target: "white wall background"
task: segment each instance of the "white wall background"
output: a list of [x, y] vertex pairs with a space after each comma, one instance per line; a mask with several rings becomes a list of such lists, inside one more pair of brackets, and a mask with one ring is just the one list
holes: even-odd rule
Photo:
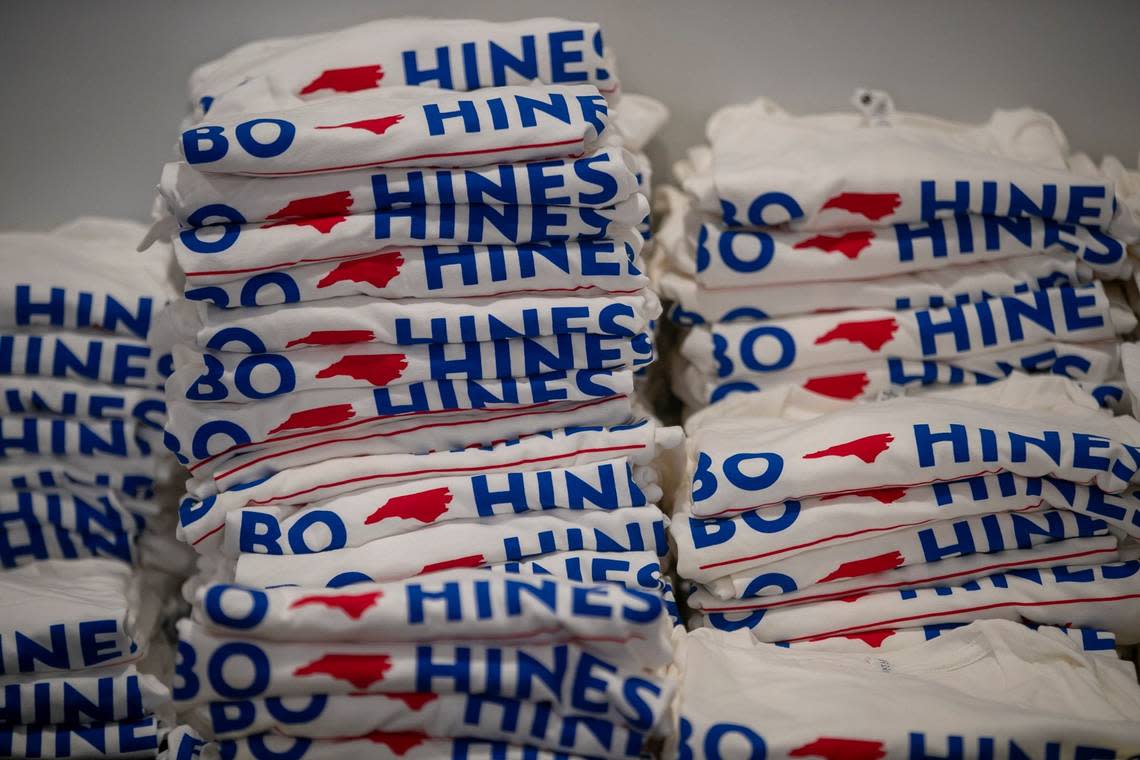
[[334, 29], [371, 18], [409, 14], [497, 19], [550, 15], [602, 21], [608, 44], [617, 51], [623, 88], [656, 96], [672, 108], [672, 120], [652, 149], [659, 177], [667, 176], [669, 162], [702, 137], [704, 118], [718, 106], [764, 93], [795, 111], [843, 108], [856, 85], [890, 90], [898, 107], [964, 120], [981, 120], [994, 108], [1032, 105], [1056, 116], [1075, 147], [1098, 156], [1110, 152], [1134, 166], [1140, 144], [1140, 1], [1070, 2], [1066, 0], [798, 0], [581, 0], [577, 2], [490, 0], [206, 0], [179, 3], [150, 0], [2, 0], [0, 12], [0, 227], [44, 227], [86, 213], [146, 218], [161, 164], [171, 155], [178, 123], [186, 108], [185, 79], [193, 67], [253, 38]]

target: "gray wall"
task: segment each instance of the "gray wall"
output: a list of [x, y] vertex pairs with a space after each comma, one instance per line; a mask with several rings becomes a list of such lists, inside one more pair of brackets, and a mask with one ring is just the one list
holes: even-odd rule
[[508, 19], [551, 14], [600, 21], [618, 54], [623, 87], [663, 99], [672, 110], [672, 120], [652, 149], [659, 177], [667, 176], [669, 162], [702, 137], [704, 119], [717, 106], [763, 93], [796, 111], [843, 108], [856, 85], [890, 90], [898, 107], [965, 120], [983, 120], [994, 107], [1029, 105], [1051, 112], [1065, 128], [1073, 145], [1097, 156], [1110, 152], [1134, 166], [1140, 146], [1140, 1], [1070, 2], [1063, 0], [839, 0], [763, 1], [695, 0], [463, 1], [457, 0], [200, 0], [196, 2], [0, 0], [0, 178], [0, 227], [38, 227], [87, 213], [146, 218], [160, 166], [170, 156], [178, 123], [186, 108], [185, 79], [194, 66], [254, 38], [333, 29], [371, 18], [407, 14]]

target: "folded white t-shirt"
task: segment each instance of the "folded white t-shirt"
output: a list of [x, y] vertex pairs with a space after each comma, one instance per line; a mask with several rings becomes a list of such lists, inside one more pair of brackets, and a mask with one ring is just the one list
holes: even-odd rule
[[717, 322], [743, 322], [817, 312], [851, 309], [915, 309], [936, 308], [980, 301], [989, 298], [1055, 287], [1073, 287], [1090, 282], [1091, 272], [1081, 270], [1073, 257], [1057, 255], [1036, 255], [989, 261], [871, 279], [860, 278], [809, 283], [705, 289], [688, 276], [666, 271], [656, 282], [663, 300], [674, 302], [666, 312], [677, 324], [690, 325]]
[[15, 758], [154, 758], [165, 730], [154, 715], [134, 720], [101, 723], [85, 726], [41, 725], [19, 726], [0, 726], [0, 755]]
[[0, 415], [46, 414], [95, 420], [121, 419], [134, 420], [151, 428], [160, 429], [165, 425], [166, 406], [162, 390], [122, 386], [110, 386], [95, 382], [41, 376], [3, 375], [0, 379]]
[[508, 22], [465, 19], [408, 17], [378, 19], [330, 32], [252, 41], [196, 68], [189, 79], [190, 99], [200, 107], [208, 107], [208, 101], [237, 87], [250, 78], [264, 79], [271, 90], [303, 99], [335, 98], [347, 93], [405, 85], [470, 90], [503, 85], [524, 85], [536, 80], [547, 83], [590, 82], [609, 94], [616, 93], [619, 85], [613, 55], [603, 42], [601, 27], [596, 23], [550, 18], [534, 18]]
[[75, 671], [130, 662], [141, 657], [157, 616], [157, 605], [127, 564], [102, 559], [81, 559], [68, 561], [44, 561], [0, 573], [0, 626], [1, 683], [17, 674]]
[[659, 668], [671, 662], [670, 625], [661, 597], [612, 583], [588, 584], [557, 578], [490, 573], [475, 569], [455, 569], [408, 581], [389, 583], [359, 583], [336, 589], [313, 587], [282, 587], [263, 590], [229, 585], [211, 585], [198, 589], [194, 612], [195, 621], [214, 634], [286, 642], [426, 643], [491, 641], [503, 645], [538, 646], [546, 644], [573, 643], [630, 667]]
[[1125, 244], [1098, 229], [1030, 217], [1011, 218], [965, 214], [929, 221], [876, 226], [861, 222], [834, 232], [790, 231], [780, 228], [761, 231], [727, 228], [714, 218], [693, 208], [693, 197], [667, 187], [668, 214], [663, 218], [657, 237], [672, 269], [711, 289], [875, 278], [1046, 253], [1074, 258], [1106, 279], [1126, 278], [1133, 268]]
[[[1027, 551], [1046, 543], [1065, 555], [1052, 563], [1085, 560], [1080, 564], [1111, 561], [1103, 556], [1116, 551], [1116, 539], [1103, 521], [1086, 515], [1062, 510], [1036, 510], [992, 513], [937, 521], [884, 534], [871, 533], [854, 542], [812, 547], [798, 553], [765, 558], [762, 564], [737, 570], [704, 584], [717, 599], [763, 596], [791, 596], [809, 598], [825, 594], [844, 595], [863, 592], [867, 586], [878, 586], [879, 577], [897, 577], [910, 585], [912, 570], [921, 579], [936, 578], [951, 571], [949, 560], [969, 557], [981, 567], [992, 565], [1002, 566], [1015, 560], [1023, 567], [1027, 558], [1005, 558], [1005, 552]], [[1093, 545], [1062, 549], [1071, 539], [1107, 538]]]
[[182, 300], [165, 310], [152, 339], [159, 345], [185, 344], [213, 350], [256, 353], [314, 346], [359, 343], [385, 343], [393, 345], [476, 342], [516, 337], [533, 337], [578, 332], [633, 338], [646, 330], [660, 312], [660, 303], [650, 289], [635, 294], [594, 297], [552, 296], [517, 296], [502, 298], [459, 298], [436, 301], [413, 299], [393, 301], [357, 296], [275, 306], [223, 309]]
[[903, 590], [885, 590], [848, 600], [822, 601], [816, 603], [738, 613], [709, 613], [703, 622], [715, 628], [747, 628], [757, 640], [772, 642], [841, 635], [895, 627], [915, 627], [933, 623], [969, 622], [980, 619], [999, 618], [1043, 624], [1099, 628], [1112, 631], [1122, 646], [1140, 642], [1140, 620], [1135, 613], [1140, 594], [1140, 562], [1136, 559], [1108, 564], [1083, 566], [1062, 564], [1038, 569], [1012, 570], [959, 584]]
[[[881, 356], [842, 364], [822, 366], [810, 369], [774, 372], [742, 379], [730, 378], [722, 380], [709, 375], [683, 358], [673, 362], [672, 389], [677, 396], [693, 408], [700, 408], [734, 394], [792, 386], [840, 400], [876, 400], [957, 386], [986, 386], [1018, 372], [1046, 373], [1075, 380], [1107, 408], [1116, 408], [1124, 398], [1122, 371], [1122, 348], [1131, 344], [1112, 340], [1083, 343], [1050, 341], [979, 352], [947, 360], [913, 360]], [[1124, 404], [1119, 411], [1128, 411], [1132, 407]]]
[[172, 371], [170, 354], [157, 349], [141, 339], [96, 332], [67, 331], [36, 327], [27, 330], [0, 332], [0, 375], [53, 378], [118, 386], [146, 388], [161, 388], [165, 377]]
[[680, 677], [679, 724], [665, 751], [668, 757], [721, 758], [792, 757], [863, 758], [927, 756], [948, 757], [1077, 755], [1083, 752], [1111, 757], [1126, 756], [1140, 745], [1140, 694], [1132, 664], [1082, 652], [1068, 641], [1044, 636], [1019, 624], [989, 621], [954, 630], [914, 647], [879, 654], [788, 650], [752, 642], [742, 631], [732, 634], [703, 630], [679, 637], [675, 668]]
[[811, 550], [857, 542], [869, 537], [892, 535], [900, 531], [925, 527], [939, 521], [1002, 511], [1018, 512], [1044, 505], [1094, 517], [1124, 533], [1140, 536], [1140, 499], [1133, 493], [1108, 494], [1095, 487], [1049, 478], [1022, 478], [1006, 472], [947, 482], [890, 489], [874, 489], [831, 497], [797, 500], [731, 516], [702, 520], [689, 514], [683, 498], [676, 506], [670, 529], [677, 548], [677, 572], [686, 579], [706, 581], [754, 568]]
[[[579, 411], [582, 424], [621, 424], [627, 422], [631, 413], [632, 376], [630, 371], [580, 370], [513, 380], [428, 382], [367, 391], [353, 390], [308, 391], [253, 404], [228, 405], [172, 404], [166, 443], [196, 479], [211, 478], [221, 486], [240, 474], [277, 472], [282, 468], [340, 456], [389, 452], [422, 452], [527, 434], [555, 424], [551, 419], [566, 412]], [[230, 419], [219, 419], [219, 412], [228, 414]]]
[[[651, 334], [641, 333], [632, 337], [585, 333], [563, 333], [559, 335], [452, 344], [441, 343], [404, 346], [315, 346], [278, 353], [250, 354], [193, 349], [185, 346], [174, 347], [175, 373], [166, 381], [170, 396], [192, 402], [243, 402], [258, 401], [309, 390], [391, 387], [423, 381], [508, 378], [523, 378], [552, 372], [580, 369], [618, 369], [647, 364], [654, 358]], [[3, 387], [0, 379], [0, 404]]]
[[0, 262], [5, 274], [0, 290], [0, 330], [37, 326], [76, 330], [92, 328], [144, 340], [154, 317], [175, 294], [170, 249], [166, 246], [145, 255], [133, 250], [146, 230], [134, 222], [85, 216], [49, 232], [0, 232]]
[[1051, 342], [1084, 343], [1111, 340], [1134, 329], [1137, 320], [1130, 310], [1110, 299], [1098, 281], [1079, 288], [1062, 287], [1010, 295], [958, 306], [901, 311], [868, 308], [830, 313], [787, 317], [759, 322], [747, 321], [720, 323], [691, 329], [682, 342], [681, 354], [704, 373], [722, 378], [763, 377], [766, 373], [802, 370], [881, 357], [911, 360], [950, 360], [986, 351]]
[[189, 218], [206, 219], [213, 215], [208, 207], [223, 204], [247, 222], [272, 221], [276, 223], [305, 218], [332, 218], [404, 206], [459, 205], [528, 205], [603, 208], [624, 200], [638, 191], [635, 156], [618, 147], [602, 147], [585, 156], [556, 158], [511, 164], [500, 162], [491, 155], [485, 165], [468, 168], [381, 168], [275, 178], [258, 178], [203, 172], [181, 161], [165, 164], [158, 189], [170, 213], [180, 225], [190, 225]]
[[[347, 215], [310, 218], [291, 217], [281, 221], [247, 224], [233, 211], [224, 206], [207, 206], [211, 213], [197, 220], [202, 225], [182, 230], [171, 239], [178, 265], [192, 283], [208, 279], [233, 279], [310, 263], [335, 262], [400, 246], [414, 247], [465, 244], [494, 245], [519, 245], [545, 242], [613, 239], [632, 242], [640, 251], [640, 234], [635, 230], [649, 210], [645, 197], [638, 193], [611, 206], [596, 209], [566, 206], [418, 206]], [[395, 259], [390, 256], [376, 274], [393, 273]]]
[[228, 514], [224, 536], [229, 553], [236, 554], [240, 536], [262, 534], [276, 537], [272, 543], [284, 553], [292, 553], [294, 545], [302, 548], [305, 543], [288, 539], [301, 534], [317, 523], [327, 523], [328, 530], [345, 533], [345, 546], [357, 546], [373, 540], [406, 534], [431, 525], [514, 514], [549, 511], [611, 510], [657, 503], [662, 495], [653, 466], [633, 466], [625, 456], [565, 467], [534, 469], [512, 469], [508, 471], [426, 478], [405, 483], [368, 487], [302, 507], [282, 506], [246, 507]]
[[73, 485], [113, 490], [118, 496], [134, 499], [144, 500], [153, 498], [158, 481], [172, 478], [180, 469], [170, 456], [152, 457], [146, 460], [117, 460], [108, 458], [97, 460], [39, 454], [0, 459], [0, 488], [17, 490], [47, 488], [68, 490]]
[[648, 285], [638, 254], [643, 241], [632, 236], [625, 240], [546, 241], [512, 246], [460, 244], [436, 246], [382, 246], [377, 250], [324, 260], [305, 251], [295, 262], [281, 262], [253, 268], [217, 269], [209, 262], [186, 262], [197, 269], [187, 272], [186, 299], [208, 302], [218, 307], [259, 306], [329, 299], [341, 296], [364, 295], [380, 298], [424, 298], [504, 296], [514, 293], [580, 293], [586, 295], [635, 293]]
[[[1095, 485], [1107, 492], [1124, 491], [1135, 479], [1140, 463], [1140, 427], [1132, 417], [1105, 415], [1054, 399], [1055, 409], [1038, 411], [998, 406], [1002, 391], [1019, 385], [978, 387], [978, 391], [992, 393], [993, 406], [977, 400], [968, 404], [948, 393], [874, 403], [846, 404], [837, 412], [790, 424], [762, 416], [706, 417], [692, 421], [687, 442], [694, 516], [709, 517], [749, 510], [795, 498], [854, 492], [873, 488], [909, 486], [1006, 471], [1026, 477], [1048, 477]], [[741, 396], [742, 403], [731, 410], [746, 413], [749, 396]]]
[[[463, 644], [272, 642], [216, 637], [190, 621], [182, 620], [178, 625], [180, 639], [173, 694], [180, 710], [215, 700], [317, 694], [438, 692], [482, 694], [550, 703], [563, 714], [619, 720], [640, 731], [652, 731], [664, 717], [673, 693], [672, 682], [641, 669], [610, 662], [571, 644], [532, 647], [502, 646], [478, 642]], [[547, 670], [553, 677], [533, 679], [533, 668]]]
[[622, 455], [635, 466], [651, 464], [660, 449], [678, 446], [682, 434], [678, 427], [663, 428], [648, 419], [607, 427], [593, 427], [583, 424], [582, 410], [577, 410], [575, 419], [567, 419], [565, 428], [552, 427], [547, 430], [472, 447], [466, 446], [417, 454], [397, 453], [359, 455], [280, 470], [265, 479], [237, 480], [231, 488], [217, 492], [190, 482], [189, 495], [179, 506], [179, 538], [203, 550], [219, 545], [227, 514], [246, 506], [302, 505], [322, 501], [365, 488], [415, 481], [429, 477], [475, 475], [591, 463]]
[[[647, 749], [647, 737], [613, 721], [562, 715], [546, 704], [472, 694], [413, 693], [409, 694], [339, 695], [316, 695], [294, 698], [273, 698], [213, 703], [195, 708], [182, 716], [202, 736], [223, 740], [250, 736], [247, 746], [252, 750], [263, 734], [265, 746], [288, 741], [280, 737], [333, 740], [329, 742], [316, 741], [315, 746], [344, 744], [359, 736], [355, 744], [364, 749], [369, 741], [382, 748], [386, 742], [399, 755], [442, 745], [441, 739], [461, 738], [522, 744], [558, 752], [577, 752], [589, 757], [640, 758]], [[370, 748], [361, 750], [368, 756], [374, 756]]]
[[137, 720], [158, 712], [168, 713], [169, 688], [152, 673], [143, 671], [134, 663], [48, 675], [31, 674], [21, 677], [6, 677], [0, 687], [4, 699], [0, 707], [0, 725], [37, 724], [89, 725], [100, 723]]
[[605, 98], [592, 84], [489, 87], [464, 94], [429, 88], [403, 87], [353, 93], [332, 99], [304, 102], [263, 111], [225, 114], [213, 109], [182, 134], [179, 147], [182, 160], [203, 171], [267, 177], [320, 173], [384, 166], [481, 166], [492, 160], [506, 163], [584, 154], [596, 148], [609, 120]]
[[337, 548], [337, 536], [312, 531], [310, 552], [285, 555], [257, 552], [264, 547], [251, 540], [238, 548], [244, 551], [235, 558], [222, 560], [224, 568], [233, 567], [233, 582], [244, 585], [263, 586], [298, 584], [317, 586], [340, 585], [346, 581], [369, 578], [378, 582], [400, 580], [455, 567], [479, 567], [496, 563], [521, 560], [557, 551], [590, 550], [609, 552], [652, 551], [662, 558], [669, 551], [665, 534], [667, 519], [655, 505], [604, 512], [593, 511], [564, 515], [565, 510], [441, 523], [404, 535], [369, 542], [360, 546]]
[[685, 182], [686, 189], [697, 197], [703, 209], [721, 212], [730, 225], [767, 226], [787, 224], [802, 230], [831, 230], [860, 225], [923, 221], [963, 213], [997, 216], [1029, 216], [1107, 229], [1111, 235], [1113, 221], [1127, 215], [1116, 207], [1137, 203], [1138, 197], [1117, 196], [1117, 183], [1109, 176], [1087, 176], [1068, 169], [1068, 143], [1055, 121], [1045, 114], [1031, 109], [997, 110], [985, 123], [970, 126], [917, 115], [890, 112], [879, 120], [854, 112], [792, 117], [764, 98], [750, 103], [725, 107], [710, 117], [707, 132], [711, 148], [710, 161]]
[[[1063, 563], [1073, 568], [1119, 561], [1120, 555], [1116, 537], [1103, 535], [1083, 537], [1075, 535], [1062, 540], [1036, 544], [1024, 543], [1024, 549], [1012, 544], [1009, 548], [992, 553], [965, 553], [941, 557], [936, 561], [892, 567], [893, 562], [885, 561], [890, 552], [864, 558], [867, 564], [848, 564], [831, 580], [813, 585], [809, 580], [819, 576], [808, 571], [809, 584], [799, 588], [791, 588], [796, 573], [804, 575], [803, 565], [812, 561], [812, 556], [800, 555], [770, 569], [765, 567], [745, 571], [694, 587], [686, 599], [690, 607], [709, 613], [732, 613], [806, 605], [832, 600], [849, 601], [870, 593], [963, 584], [999, 572], [1016, 572], [1048, 567]], [[830, 561], [825, 553], [821, 560]]]

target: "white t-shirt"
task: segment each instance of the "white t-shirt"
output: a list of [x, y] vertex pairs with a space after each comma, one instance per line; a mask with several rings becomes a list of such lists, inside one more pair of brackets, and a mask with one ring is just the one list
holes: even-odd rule
[[493, 160], [506, 163], [585, 154], [598, 147], [609, 120], [605, 98], [596, 87], [587, 84], [490, 87], [464, 94], [429, 88], [405, 87], [356, 92], [335, 98], [274, 107], [260, 112], [222, 113], [220, 109], [208, 111], [200, 122], [183, 131], [179, 146], [181, 159], [202, 171], [265, 177], [281, 177], [379, 167], [441, 166], [446, 167], [482, 166]]
[[1089, 176], [1069, 169], [1067, 140], [1054, 120], [1043, 113], [1028, 109], [998, 110], [982, 125], [965, 125], [919, 115], [889, 112], [879, 118], [854, 112], [792, 117], [770, 101], [759, 99], [750, 103], [723, 108], [711, 117], [706, 131], [711, 145], [710, 161], [685, 182], [686, 189], [698, 198], [701, 208], [722, 213], [728, 224], [751, 226], [791, 225], [802, 230], [833, 230], [859, 225], [922, 221], [964, 213], [994, 216], [1031, 216], [1135, 235], [1125, 211], [1117, 211], [1140, 200], [1109, 176]]
[[490, 155], [486, 165], [468, 168], [381, 168], [275, 178], [258, 178], [203, 172], [181, 161], [166, 164], [158, 188], [170, 213], [180, 225], [195, 226], [189, 219], [204, 220], [213, 216], [208, 207], [223, 204], [247, 222], [272, 221], [278, 223], [295, 218], [333, 218], [397, 207], [443, 205], [530, 205], [605, 208], [632, 196], [639, 189], [635, 174], [639, 167], [633, 155], [618, 147], [603, 147], [581, 157], [564, 157], [512, 164], [502, 163]]
[[1140, 746], [1140, 692], [1131, 663], [1082, 652], [1068, 640], [1048, 637], [1019, 624], [989, 621], [954, 630], [912, 648], [882, 653], [842, 653], [790, 650], [752, 642], [744, 632], [732, 634], [703, 630], [678, 637], [675, 669], [681, 680], [678, 705], [679, 725], [666, 748], [666, 755], [720, 760], [765, 757], [1006, 757], [1020, 751], [1028, 756], [1079, 756], [1078, 746], [1107, 757], [1126, 757]]
[[565, 333], [558, 335], [456, 344], [440, 343], [392, 347], [360, 345], [307, 347], [278, 353], [256, 355], [175, 347], [175, 372], [167, 382], [167, 390], [173, 398], [196, 402], [253, 402], [311, 390], [377, 388], [440, 380], [518, 378], [578, 369], [620, 369], [648, 364], [653, 358], [652, 334], [642, 333], [631, 337], [585, 333]]
[[470, 298], [433, 301], [413, 299], [393, 301], [357, 296], [272, 306], [225, 309], [182, 300], [164, 312], [152, 338], [159, 346], [180, 343], [222, 351], [256, 353], [314, 346], [377, 343], [396, 345], [475, 342], [517, 337], [533, 337], [572, 333], [591, 333], [632, 338], [644, 332], [660, 312], [660, 304], [653, 292], [646, 289], [635, 294], [588, 297], [558, 296], [517, 296], [502, 298]]
[[324, 261], [305, 252], [297, 261], [263, 265], [252, 272], [216, 267], [208, 261], [183, 262], [196, 268], [187, 272], [186, 298], [208, 302], [218, 307], [261, 306], [328, 299], [341, 296], [364, 295], [380, 298], [502, 297], [515, 293], [633, 294], [647, 286], [648, 280], [642, 271], [640, 259], [641, 238], [631, 236], [625, 240], [546, 241], [512, 246], [467, 244], [411, 246], [381, 245], [379, 249]]
[[364, 488], [406, 483], [432, 477], [467, 476], [591, 463], [623, 455], [634, 467], [652, 463], [659, 449], [678, 446], [681, 436], [680, 428], [663, 428], [646, 419], [617, 426], [593, 428], [584, 424], [579, 409], [576, 419], [566, 419], [567, 426], [474, 447], [466, 447], [415, 454], [395, 453], [365, 455], [326, 460], [308, 465], [279, 470], [265, 480], [236, 480], [234, 486], [221, 492], [192, 489], [179, 508], [179, 538], [203, 551], [219, 545], [227, 514], [246, 506], [259, 507], [302, 505], [323, 501]]
[[677, 567], [681, 577], [704, 582], [768, 564], [808, 551], [858, 542], [868, 538], [893, 535], [901, 531], [920, 530], [938, 522], [997, 512], [1020, 512], [1044, 506], [1070, 510], [1097, 519], [1126, 534], [1140, 536], [1140, 500], [1134, 492], [1107, 494], [1098, 488], [1046, 478], [1021, 478], [1005, 472], [956, 481], [889, 489], [874, 489], [831, 497], [795, 500], [749, 512], [705, 520], [696, 518], [682, 508], [675, 511], [670, 530], [677, 548]]
[[1061, 287], [1008, 295], [958, 306], [905, 310], [866, 308], [757, 321], [733, 321], [692, 328], [681, 343], [680, 354], [704, 374], [723, 379], [763, 378], [769, 373], [807, 370], [877, 359], [930, 360], [952, 360], [972, 357], [982, 352], [1048, 344], [1052, 342], [1080, 344], [1113, 340], [1135, 328], [1137, 319], [1123, 304], [1114, 304], [1098, 281], [1082, 287]]
[[330, 32], [252, 41], [194, 69], [189, 82], [191, 100], [201, 108], [209, 108], [209, 100], [229, 92], [251, 78], [264, 80], [267, 90], [306, 100], [338, 97], [343, 94], [399, 86], [423, 86], [466, 91], [495, 86], [528, 84], [535, 80], [551, 84], [589, 81], [610, 96], [620, 89], [612, 51], [605, 46], [599, 24], [554, 18], [534, 18], [511, 22], [407, 17], [379, 19]]
[[665, 666], [671, 661], [670, 623], [660, 596], [609, 583], [587, 584], [562, 579], [489, 572], [475, 569], [455, 569], [408, 581], [384, 583], [357, 583], [341, 588], [281, 587], [264, 590], [230, 585], [212, 585], [198, 589], [193, 619], [212, 634], [281, 642], [408, 643], [488, 641], [503, 645], [536, 646], [571, 642], [616, 662], [649, 669]]
[[1135, 613], [1140, 594], [1140, 559], [1100, 565], [1055, 565], [1051, 567], [1008, 571], [959, 584], [903, 590], [884, 590], [849, 599], [735, 613], [709, 613], [704, 621], [708, 626], [728, 629], [747, 628], [757, 640], [776, 642], [842, 635], [898, 627], [917, 627], [932, 623], [970, 622], [978, 619], [997, 618], [1043, 624], [1099, 628], [1112, 631], [1122, 646], [1140, 642], [1140, 618]]
[[[708, 417], [691, 420], [687, 445], [691, 478], [692, 513], [701, 518], [746, 511], [786, 500], [887, 487], [903, 487], [1006, 471], [1026, 477], [1052, 476], [1060, 480], [1094, 484], [1107, 492], [1124, 491], [1133, 481], [1140, 464], [1140, 427], [1131, 416], [1112, 417], [1057, 400], [1055, 411], [1029, 411], [977, 402], [967, 404], [947, 392], [876, 403], [850, 404], [834, 413], [795, 423], [777, 421], [767, 417]], [[1018, 387], [998, 384], [977, 389], [999, 400], [1003, 389]], [[732, 411], [741, 412], [749, 407], [743, 403]]]
[[[534, 647], [502, 646], [474, 641], [463, 645], [394, 643], [270, 642], [215, 637], [189, 620], [178, 623], [180, 642], [173, 694], [179, 710], [216, 700], [318, 694], [438, 692], [482, 694], [550, 703], [562, 713], [620, 721], [638, 731], [652, 731], [664, 718], [673, 690], [673, 682], [642, 669], [608, 661], [569, 643]], [[554, 677], [535, 679], [531, 675], [535, 666], [552, 672]]]
[[691, 278], [704, 289], [723, 289], [873, 279], [980, 263], [991, 263], [1044, 253], [1073, 258], [1108, 280], [1127, 277], [1133, 266], [1124, 243], [1093, 227], [1063, 224], [1030, 217], [1015, 218], [961, 215], [926, 222], [902, 223], [884, 227], [855, 222], [852, 228], [826, 232], [792, 231], [780, 228], [761, 231], [728, 228], [712, 216], [693, 209], [694, 198], [673, 188], [666, 188], [668, 211], [656, 235], [671, 270]]
[[208, 206], [214, 213], [197, 221], [204, 225], [185, 229], [171, 239], [177, 261], [191, 284], [214, 280], [231, 280], [261, 273], [270, 273], [301, 264], [336, 263], [364, 254], [389, 253], [383, 264], [377, 264], [377, 276], [389, 275], [397, 268], [394, 254], [404, 247], [447, 246], [463, 244], [516, 246], [554, 241], [602, 240], [610, 239], [630, 242], [639, 252], [642, 240], [636, 228], [648, 212], [646, 197], [636, 194], [613, 205], [599, 209], [563, 206], [418, 206], [347, 215], [318, 217], [291, 217], [281, 221], [250, 224], [228, 221], [239, 217], [225, 206]]

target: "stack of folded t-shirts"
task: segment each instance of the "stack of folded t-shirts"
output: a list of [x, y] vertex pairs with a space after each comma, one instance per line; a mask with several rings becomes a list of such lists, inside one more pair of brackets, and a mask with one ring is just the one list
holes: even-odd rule
[[966, 125], [895, 111], [885, 93], [863, 91], [857, 95], [858, 112], [793, 117], [765, 99], [720, 110], [708, 121], [709, 146], [694, 149], [676, 170], [684, 190], [669, 193], [669, 217], [658, 234], [664, 255], [654, 260], [654, 278], [675, 322], [690, 326], [671, 376], [676, 392], [692, 410], [733, 394], [792, 384], [840, 399], [866, 399], [936, 385], [989, 383], [1015, 370], [1057, 373], [1085, 383], [1106, 405], [1123, 400], [1118, 343], [1137, 323], [1115, 283], [1101, 282], [1128, 277], [1131, 267], [1125, 244], [1139, 240], [1140, 184], [1124, 172], [1100, 171], [1082, 157], [1071, 157], [1063, 133], [1049, 116], [1032, 110], [998, 111], [983, 125]]
[[[236, 639], [216, 646], [253, 653], [262, 634], [292, 640], [284, 654], [344, 635], [336, 611], [314, 609], [314, 627], [294, 637], [222, 624], [209, 615], [209, 589], [222, 582], [318, 597], [345, 586], [340, 595], [411, 595], [443, 571], [476, 567], [466, 582], [511, 584], [511, 576], [549, 577], [540, 595], [635, 594], [671, 611], [672, 593], [661, 568], [668, 549], [654, 457], [679, 443], [679, 432], [634, 417], [633, 372], [653, 360], [651, 329], [659, 309], [638, 261], [648, 203], [638, 189], [638, 161], [615, 141], [605, 90], [617, 87], [596, 25], [552, 20], [508, 23], [380, 21], [323, 37], [235, 51], [229, 92], [221, 63], [208, 64], [191, 80], [196, 99], [209, 96], [209, 111], [181, 135], [182, 160], [166, 167], [159, 190], [177, 227], [172, 242], [186, 281], [185, 299], [167, 311], [159, 333], [173, 348], [176, 370], [167, 383], [167, 444], [192, 473], [180, 513], [179, 536], [199, 551], [199, 576], [185, 587], [199, 621], [182, 628], [181, 669], [195, 684], [211, 677], [210, 636]], [[399, 718], [298, 727], [297, 757], [327, 756], [342, 750], [323, 738], [424, 730], [435, 740], [488, 738], [456, 723], [435, 724], [412, 713], [430, 697], [419, 694], [393, 707]], [[225, 741], [273, 729], [261, 719], [229, 728], [187, 715], [196, 732], [180, 734], [173, 747], [263, 757], [263, 740]], [[639, 739], [587, 744], [502, 733], [496, 742], [627, 757], [650, 732], [638, 707], [630, 727]], [[186, 708], [263, 693], [272, 709], [281, 695], [338, 693], [329, 682], [303, 678], [295, 691], [177, 689]], [[455, 612], [475, 643], [499, 644], [478, 631], [478, 615], [507, 624], [475, 589], [471, 608]], [[426, 49], [441, 72], [453, 58], [464, 79], [416, 80], [407, 72], [424, 70]], [[512, 696], [574, 723], [576, 712], [549, 694]], [[347, 70], [385, 72], [351, 91], [325, 84], [350, 81]], [[544, 671], [574, 655], [546, 646]], [[360, 643], [394, 639], [374, 629], [350, 634]], [[432, 683], [403, 682], [400, 692], [433, 692]], [[635, 714], [603, 694], [600, 700], [624, 716]], [[521, 592], [516, 582], [506, 593], [510, 610]], [[460, 92], [399, 84], [442, 84]], [[442, 745], [428, 744], [414, 752], [436, 754]], [[474, 694], [497, 695], [493, 682]], [[583, 601], [580, 614], [602, 614]]]
[[342, 589], [279, 587], [262, 590], [222, 583], [200, 589], [194, 618], [181, 623], [179, 682], [174, 689], [186, 726], [175, 730], [172, 745], [205, 758], [337, 758], [341, 757], [476, 758], [643, 757], [663, 734], [674, 690], [664, 671], [671, 661], [670, 621], [660, 596], [609, 584], [584, 584], [552, 576], [519, 577], [476, 569], [455, 569], [404, 582], [356, 584]]
[[0, 757], [155, 756], [160, 734], [155, 712], [161, 708], [173, 652], [160, 627], [177, 589], [187, 552], [174, 541], [176, 498], [163, 502], [164, 481], [177, 472], [161, 444], [165, 412], [161, 380], [169, 370], [169, 357], [160, 357], [146, 344], [151, 323], [174, 293], [169, 278], [170, 256], [137, 254], [133, 249], [143, 229], [134, 223], [87, 217], [45, 233], [0, 234], [0, 257], [6, 277], [0, 291], [0, 609], [0, 706]]
[[680, 680], [677, 729], [664, 756], [718, 760], [752, 760], [765, 757], [870, 760], [882, 758], [1132, 758], [1140, 744], [1140, 692], [1133, 664], [1118, 658], [1110, 639], [1098, 638], [1092, 632], [1028, 627], [1002, 620], [984, 620], [944, 633], [930, 641], [916, 639], [873, 655], [853, 652], [787, 650], [753, 641], [746, 633], [700, 630], [678, 640], [675, 670]]
[[688, 422], [687, 478], [678, 491], [672, 529], [678, 548], [678, 574], [685, 579], [693, 626], [749, 631], [759, 641], [879, 647], [896, 637], [992, 617], [1107, 630], [1123, 644], [1140, 643], [1140, 500], [1132, 485], [1140, 481], [1140, 422], [1098, 408], [1094, 398], [1065, 377], [1013, 375], [986, 387], [966, 387], [880, 402], [847, 403], [791, 387], [739, 396], [694, 415]]

